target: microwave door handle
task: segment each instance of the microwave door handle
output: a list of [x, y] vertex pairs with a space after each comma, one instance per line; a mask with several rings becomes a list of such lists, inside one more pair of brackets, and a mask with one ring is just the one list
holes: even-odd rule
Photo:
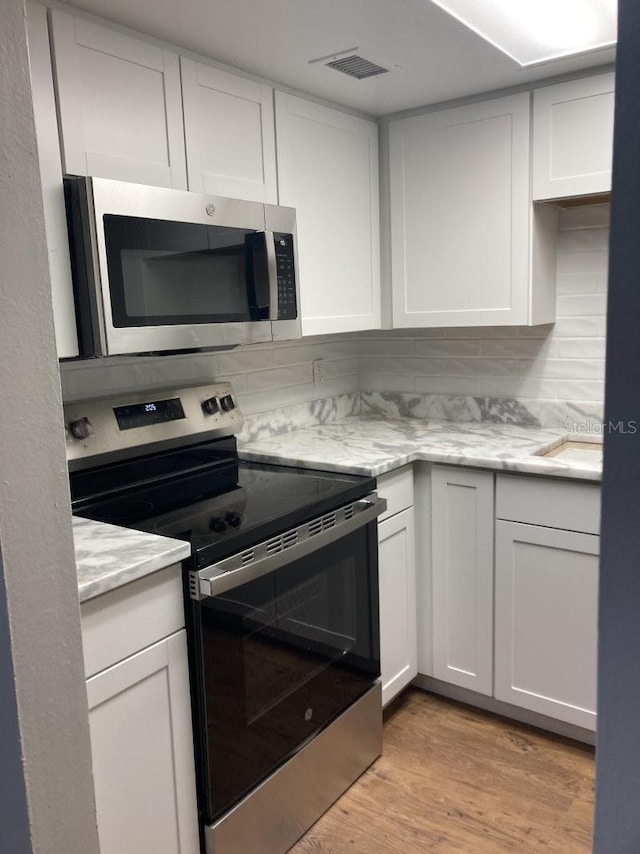
[[258, 319], [278, 320], [278, 292], [277, 265], [274, 236], [272, 231], [258, 231], [247, 234], [245, 246], [250, 255], [247, 269], [251, 271], [247, 284], [250, 305], [255, 309]]
[[270, 231], [265, 231], [264, 234], [267, 264], [267, 270], [269, 289], [269, 320], [278, 320], [278, 289], [277, 268], [274, 233]]

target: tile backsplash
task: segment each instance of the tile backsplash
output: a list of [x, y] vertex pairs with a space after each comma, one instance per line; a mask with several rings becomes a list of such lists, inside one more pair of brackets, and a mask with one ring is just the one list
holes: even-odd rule
[[310, 338], [299, 341], [245, 346], [226, 352], [158, 357], [130, 357], [61, 363], [63, 397], [67, 402], [123, 391], [168, 387], [175, 384], [231, 380], [253, 436], [270, 429], [280, 432], [361, 411], [385, 411], [434, 417], [487, 418], [562, 425], [568, 418], [601, 420], [603, 411], [607, 272], [608, 266], [609, 205], [563, 210], [558, 251], [557, 323], [547, 326], [378, 331]]
[[569, 209], [562, 212], [558, 252], [558, 273], [557, 320], [555, 324], [536, 327], [457, 328], [370, 334], [361, 342], [360, 387], [367, 391], [415, 392], [432, 395], [454, 395], [595, 403], [601, 407], [604, 399], [604, 373], [609, 224], [609, 205]]
[[[63, 401], [69, 402], [142, 389], [153, 390], [179, 385], [224, 381], [232, 382], [244, 415], [248, 415], [292, 408], [296, 412], [294, 421], [299, 424], [302, 414], [315, 402], [359, 393], [359, 343], [353, 336], [338, 335], [307, 338], [301, 341], [248, 345], [224, 352], [159, 356], [123, 357], [61, 362]], [[314, 419], [320, 411], [316, 406]]]

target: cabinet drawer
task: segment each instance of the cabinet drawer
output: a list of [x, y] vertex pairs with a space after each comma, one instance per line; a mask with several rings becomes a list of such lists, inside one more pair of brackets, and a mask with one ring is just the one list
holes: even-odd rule
[[380, 476], [377, 480], [377, 491], [379, 495], [387, 500], [387, 509], [378, 519], [382, 521], [414, 505], [413, 478], [413, 466], [409, 465]]
[[600, 486], [595, 484], [558, 480], [560, 479], [498, 475], [497, 480], [496, 505], [496, 517], [500, 519], [591, 534], [600, 534]]
[[97, 597], [81, 605], [81, 622], [85, 671], [87, 678], [183, 628], [185, 623], [180, 565], [174, 565]]

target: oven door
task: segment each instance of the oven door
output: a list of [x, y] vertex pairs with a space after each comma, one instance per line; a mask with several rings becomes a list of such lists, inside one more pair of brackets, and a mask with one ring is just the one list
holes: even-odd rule
[[[196, 728], [199, 732], [201, 807], [204, 823], [211, 824], [370, 688], [380, 674], [377, 561], [377, 525], [372, 515], [383, 511], [385, 502], [378, 498], [360, 518], [351, 518], [348, 533], [336, 536], [339, 525], [326, 537], [316, 535], [313, 549], [305, 548], [302, 556], [295, 557], [296, 546], [267, 558], [271, 570], [243, 583], [241, 569], [226, 574], [237, 576], [231, 588], [193, 604], [192, 624], [196, 668]], [[256, 575], [249, 565], [245, 573]]]

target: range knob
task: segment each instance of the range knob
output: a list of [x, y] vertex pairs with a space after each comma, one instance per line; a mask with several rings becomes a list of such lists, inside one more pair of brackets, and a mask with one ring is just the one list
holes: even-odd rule
[[69, 429], [73, 437], [79, 440], [87, 439], [93, 432], [93, 427], [90, 421], [86, 416], [80, 419], [69, 423]]
[[233, 398], [231, 394], [223, 395], [220, 400], [220, 404], [222, 408], [225, 412], [229, 412], [235, 408], [235, 404]]
[[204, 412], [209, 415], [213, 415], [219, 412], [219, 405], [217, 397], [211, 397], [211, 398], [204, 400], [201, 405]]
[[221, 533], [225, 531], [227, 527], [226, 522], [220, 517], [213, 516], [211, 519], [209, 527], [213, 532], [217, 533]]
[[241, 524], [242, 520], [241, 514], [236, 511], [228, 511], [225, 516], [225, 520], [229, 526], [233, 527], [237, 527]]

